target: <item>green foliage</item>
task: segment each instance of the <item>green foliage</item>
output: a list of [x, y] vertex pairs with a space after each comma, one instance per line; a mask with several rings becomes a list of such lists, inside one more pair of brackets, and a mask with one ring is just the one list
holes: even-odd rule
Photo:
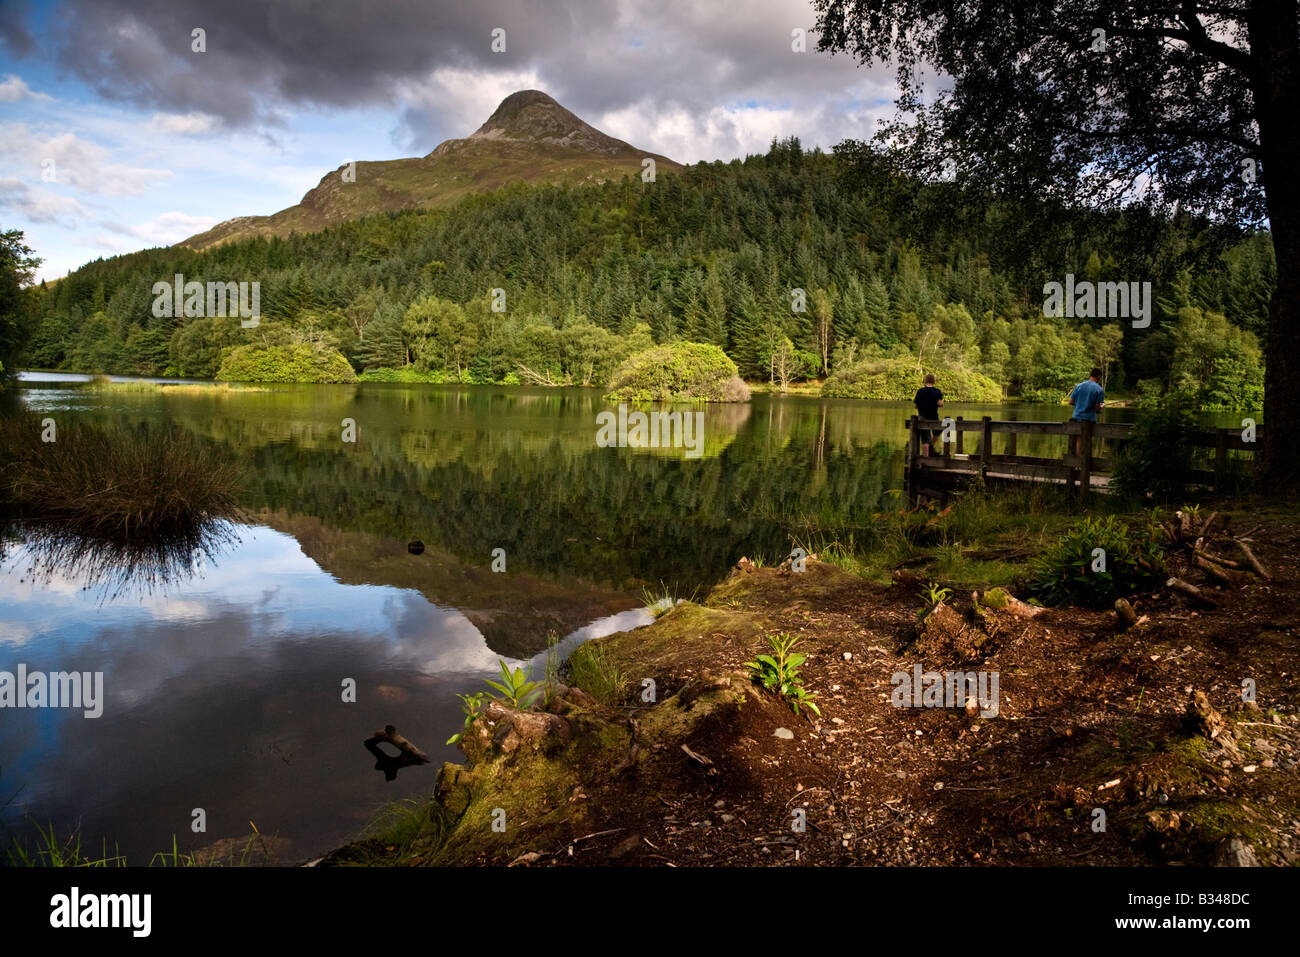
[[449, 381], [447, 374], [440, 370], [421, 370], [412, 365], [395, 368], [370, 368], [361, 373], [358, 378], [360, 382], [375, 382], [417, 384], [440, 384]]
[[945, 602], [952, 594], [952, 590], [932, 582], [925, 585], [918, 593], [924, 602], [918, 614], [923, 616], [940, 603]]
[[[779, 140], [770, 155], [663, 172], [652, 202], [635, 181], [615, 180], [584, 186], [515, 186], [465, 198], [450, 209], [421, 209], [345, 222], [285, 239], [241, 239], [197, 252], [175, 245], [89, 263], [62, 280], [26, 290], [11, 321], [0, 301], [0, 362], [11, 371], [19, 366], [3, 328], [29, 342], [21, 360], [35, 367], [210, 378], [229, 348], [293, 345], [288, 331], [339, 349], [357, 370], [398, 369], [444, 373], [449, 381], [603, 385], [624, 360], [658, 343], [693, 342], [719, 346], [747, 379], [792, 382], [821, 372], [826, 355], [832, 376], [863, 363], [914, 357], [955, 401], [997, 401], [981, 374], [1013, 394], [1058, 400], [1096, 361], [1127, 381], [1168, 376], [1176, 345], [1160, 324], [1132, 348], [1093, 322], [1042, 317], [1041, 285], [1072, 266], [1082, 275], [1098, 249], [1105, 276], [1148, 274], [1151, 261], [1168, 263], [1200, 240], [1195, 223], [1087, 213], [1072, 217], [1027, 259], [1008, 240], [1040, 208], [903, 175], [890, 157], [875, 157], [863, 174], [860, 151], [848, 146], [830, 156]], [[1155, 295], [1257, 329], [1276, 278], [1271, 246], [1265, 236], [1244, 236], [1221, 260], [1200, 264], [1193, 283], [1157, 275]], [[238, 318], [155, 318], [149, 287], [179, 272], [192, 281], [247, 279], [260, 282], [266, 315], [257, 331], [242, 329]], [[1238, 361], [1251, 365], [1247, 339], [1238, 351], [1221, 356], [1205, 401], [1225, 405]], [[889, 389], [858, 371], [841, 394], [910, 400], [917, 383]], [[503, 285], [511, 291], [507, 312], [492, 312], [486, 291]], [[806, 289], [808, 312], [792, 313], [790, 289]], [[1184, 349], [1192, 357], [1214, 337], [1197, 336]], [[927, 217], [938, 209], [961, 214], [939, 224]]]
[[739, 380], [736, 364], [717, 346], [700, 343], [677, 342], [651, 348], [629, 358], [614, 373], [605, 398], [614, 401], [661, 401], [686, 399], [717, 402], [748, 401], [749, 389]]
[[[821, 393], [825, 397], [910, 401], [921, 386], [924, 374], [914, 358], [901, 358], [866, 360], [835, 372], [824, 383]], [[925, 371], [934, 371], [946, 401], [986, 403], [996, 403], [1002, 400], [1002, 389], [997, 383], [980, 373], [961, 368], [927, 365]]]
[[13, 368], [18, 356], [28, 341], [38, 322], [35, 315], [27, 308], [26, 289], [42, 260], [31, 255], [33, 250], [23, 242], [24, 234], [19, 230], [0, 231], [0, 378], [6, 366]]
[[1207, 411], [1252, 411], [1262, 408], [1264, 391], [1264, 370], [1260, 348], [1253, 333], [1233, 326], [1224, 316], [1199, 309], [1186, 308], [1179, 310], [1179, 319], [1173, 330], [1174, 349], [1167, 383], [1172, 391], [1189, 396], [1193, 407]]
[[462, 700], [462, 710], [465, 716], [462, 729], [447, 740], [446, 745], [453, 745], [458, 743], [469, 728], [482, 711], [488, 697], [487, 692], [476, 692], [472, 694], [459, 694], [456, 696]]
[[359, 380], [345, 357], [339, 351], [317, 349], [308, 344], [266, 347], [239, 346], [226, 353], [215, 376], [218, 380], [241, 382], [277, 382], [352, 383]]
[[753, 661], [747, 662], [746, 667], [751, 671], [751, 679], [789, 702], [796, 716], [801, 706], [805, 706], [820, 716], [820, 709], [812, 700], [817, 695], [804, 689], [799, 671], [807, 656], [791, 651], [801, 639], [786, 632], [766, 638], [772, 654], [761, 654]]
[[1111, 605], [1116, 599], [1155, 585], [1161, 578], [1163, 559], [1160, 548], [1149, 540], [1143, 541], [1115, 516], [1100, 518], [1086, 518], [1067, 529], [1058, 542], [1031, 562], [1029, 592], [1045, 604], [1058, 606], [1075, 605], [1102, 607]]
[[522, 668], [517, 668], [512, 672], [507, 666], [504, 660], [499, 660], [499, 665], [503, 678], [503, 682], [498, 682], [488, 679], [484, 679], [487, 684], [500, 693], [501, 699], [515, 709], [529, 708], [542, 693], [541, 683], [530, 681]]
[[622, 671], [603, 645], [594, 640], [581, 645], [571, 653], [566, 662], [565, 671], [571, 684], [581, 689], [603, 704], [613, 707], [621, 701], [630, 681], [629, 676]]
[[1135, 499], [1144, 499], [1149, 493], [1157, 502], [1166, 502], [1183, 497], [1187, 486], [1187, 475], [1192, 466], [1194, 451], [1190, 435], [1200, 427], [1189, 399], [1184, 397], [1166, 397], [1163, 406], [1146, 413], [1138, 420], [1131, 435], [1119, 448], [1111, 478], [1111, 487], [1120, 494]]

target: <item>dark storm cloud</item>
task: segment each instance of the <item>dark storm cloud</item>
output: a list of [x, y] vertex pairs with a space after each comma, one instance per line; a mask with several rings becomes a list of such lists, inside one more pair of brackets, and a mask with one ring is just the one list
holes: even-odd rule
[[[326, 2], [311, 0], [70, 0], [60, 7], [53, 39], [60, 63], [107, 98], [178, 112], [202, 110], [235, 125], [258, 122], [266, 109], [299, 105], [348, 106], [392, 102], [397, 81], [420, 77], [437, 67], [510, 68], [536, 56], [580, 22], [588, 29], [607, 30], [611, 14], [594, 4], [590, 10], [570, 11], [563, 5], [510, 0], [493, 3], [438, 3], [427, 0], [383, 0], [379, 2]], [[499, 25], [508, 29], [507, 53], [490, 52], [491, 30]], [[191, 33], [196, 27], [206, 30], [206, 53], [191, 52]]]
[[[859, 72], [851, 60], [818, 54], [810, 32], [805, 54], [791, 52], [791, 30], [813, 27], [814, 15], [806, 0], [726, 0], [701, 4], [692, 0], [546, 0], [324, 2], [315, 0], [66, 0], [54, 17], [53, 49], [61, 64], [107, 98], [176, 113], [200, 111], [219, 117], [227, 126], [273, 126], [284, 111], [306, 106], [399, 108], [402, 117], [395, 135], [408, 145], [429, 148], [444, 137], [465, 135], [486, 117], [476, 102], [472, 121], [463, 102], [467, 90], [497, 87], [524, 77], [594, 123], [604, 114], [636, 107], [641, 114], [682, 109], [693, 116], [754, 101], [807, 114], [836, 102], [860, 99], [864, 82], [892, 88], [887, 71]], [[191, 30], [205, 28], [207, 53], [191, 53]], [[491, 51], [492, 29], [506, 29], [506, 53]]]
[[14, 57], [25, 57], [35, 52], [37, 48], [36, 41], [27, 28], [24, 22], [31, 12], [30, 4], [17, 0], [0, 0], [0, 44]]

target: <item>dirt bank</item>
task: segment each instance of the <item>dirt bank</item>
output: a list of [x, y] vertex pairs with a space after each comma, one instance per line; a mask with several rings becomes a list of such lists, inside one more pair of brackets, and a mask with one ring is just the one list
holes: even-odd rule
[[[969, 595], [949, 600], [944, 622], [920, 625], [917, 581], [905, 571], [893, 586], [874, 584], [812, 559], [803, 573], [743, 564], [699, 604], [684, 602], [650, 626], [600, 640], [628, 681], [622, 703], [606, 707], [576, 688], [557, 698], [547, 712], [524, 715], [496, 705], [474, 724], [463, 743], [467, 764], [443, 767], [435, 800], [401, 840], [382, 836], [335, 851], [328, 863], [594, 865], [1137, 864], [1248, 862], [1285, 866], [1300, 858], [1300, 725], [1297, 718], [1300, 610], [1296, 523], [1278, 517], [1253, 533], [1254, 551], [1272, 577], [1248, 576], [1216, 592], [1201, 578], [1217, 607], [1194, 607], [1187, 596], [1163, 588], [1134, 600], [1143, 623], [1122, 631], [1112, 610], [1046, 609], [1029, 617], [973, 604]], [[926, 671], [967, 670], [998, 676], [996, 717], [961, 707], [895, 707], [895, 674], [911, 674], [918, 663]], [[744, 663], [766, 649], [764, 636], [783, 632], [802, 636], [803, 675], [822, 712], [796, 716], [785, 702], [748, 681]], [[1192, 554], [1170, 553], [1170, 571], [1193, 579]], [[1244, 679], [1254, 681], [1255, 703], [1242, 702]], [[1197, 691], [1205, 694], [1199, 717], [1188, 713]], [[654, 681], [655, 701], [642, 701], [646, 678]]]

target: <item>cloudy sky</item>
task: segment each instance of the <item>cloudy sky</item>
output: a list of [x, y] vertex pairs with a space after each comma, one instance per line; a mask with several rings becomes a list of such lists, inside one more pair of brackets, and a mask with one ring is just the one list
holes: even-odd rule
[[[870, 136], [879, 117], [891, 114], [894, 85], [889, 69], [860, 69], [849, 57], [816, 53], [809, 0], [229, 0], [0, 0], [0, 228], [21, 228], [44, 261], [42, 278], [60, 276], [91, 259], [175, 242], [235, 215], [267, 214], [292, 205], [328, 171], [347, 161], [424, 155], [445, 139], [469, 135], [507, 94], [520, 89], [542, 89], [598, 129], [683, 162], [733, 158], [764, 151], [773, 136], [798, 135], [807, 147]], [[806, 53], [791, 50], [796, 29], [808, 30]], [[493, 30], [505, 30], [505, 52], [493, 51]], [[206, 52], [195, 52], [194, 29], [203, 29]]]

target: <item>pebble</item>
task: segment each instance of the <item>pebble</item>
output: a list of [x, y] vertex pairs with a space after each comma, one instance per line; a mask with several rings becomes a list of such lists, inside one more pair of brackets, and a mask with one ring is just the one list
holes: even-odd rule
[[724, 823], [729, 823], [735, 819], [734, 815], [723, 813], [725, 814], [720, 815], [720, 820]]
[[852, 661], [852, 653], [847, 651], [843, 652], [843, 659], [846, 661]]
[[833, 717], [831, 720], [833, 724], [841, 725], [845, 724], [844, 719], [837, 717]]
[[794, 737], [794, 733], [789, 729], [782, 727], [780, 727], [775, 730], [774, 735], [778, 738], [785, 740], [792, 740]]
[[1257, 769], [1257, 765], [1252, 764], [1244, 766], [1243, 771], [1246, 773], [1254, 773]]
[[1261, 766], [1265, 768], [1269, 769], [1273, 768], [1275, 763], [1272, 759], [1266, 759], [1261, 762]]
[[726, 806], [725, 800], [719, 799], [714, 804], [715, 809], [720, 809]]

